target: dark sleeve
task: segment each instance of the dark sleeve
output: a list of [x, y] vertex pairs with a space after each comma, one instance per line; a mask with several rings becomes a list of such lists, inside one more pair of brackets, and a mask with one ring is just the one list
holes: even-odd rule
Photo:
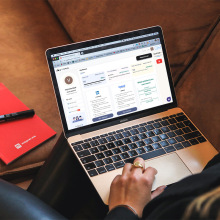
[[106, 215], [105, 220], [139, 220], [141, 219], [130, 210], [124, 207], [118, 207], [116, 208], [115, 208], [109, 212], [107, 216]]

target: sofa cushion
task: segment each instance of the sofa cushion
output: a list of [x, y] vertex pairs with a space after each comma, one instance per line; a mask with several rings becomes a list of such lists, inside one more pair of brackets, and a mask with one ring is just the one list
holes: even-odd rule
[[159, 25], [163, 28], [169, 58], [174, 79], [178, 78], [178, 74], [185, 68], [187, 58], [192, 55], [192, 52], [197, 44], [208, 29], [219, 13], [220, 7], [220, 0], [196, 0], [198, 1], [184, 0], [179, 1], [173, 0], [134, 0], [83, 0], [49, 0], [49, 2], [70, 35], [75, 42], [86, 40], [119, 33], [152, 26]]
[[188, 114], [191, 119], [219, 152], [220, 152], [220, 88], [219, 84], [220, 80], [219, 68], [220, 46], [220, 24], [219, 19], [217, 25], [207, 41], [200, 52], [199, 52], [198, 56], [194, 62], [185, 73], [179, 82], [176, 87], [177, 99], [180, 107]]
[[35, 109], [37, 115], [53, 129], [57, 132], [56, 136], [33, 150], [7, 166], [0, 160], [0, 176], [20, 172], [40, 166], [48, 156], [56, 142], [62, 130], [54, 94], [45, 56], [45, 50], [50, 47], [70, 43], [69, 39], [47, 2], [43, 0], [34, 1], [24, 0], [15, 1], [13, 0], [1, 0], [0, 9], [0, 23], [1, 21], [0, 36], [1, 47], [0, 54], [1, 59], [0, 72], [0, 81], [26, 105], [30, 108]]

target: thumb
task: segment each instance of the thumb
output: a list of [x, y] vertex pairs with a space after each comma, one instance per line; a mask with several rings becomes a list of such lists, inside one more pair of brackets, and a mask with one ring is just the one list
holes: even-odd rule
[[164, 185], [159, 187], [151, 194], [151, 199], [153, 199], [162, 193], [167, 186]]

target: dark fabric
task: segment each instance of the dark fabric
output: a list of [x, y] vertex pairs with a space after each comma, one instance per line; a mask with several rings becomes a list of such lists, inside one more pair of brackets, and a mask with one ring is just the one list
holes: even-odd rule
[[220, 0], [195, 0], [197, 1], [185, 0], [178, 1], [176, 0], [134, 0], [89, 0], [91, 1], [85, 0], [49, 0], [49, 1], [62, 23], [70, 35], [75, 42], [87, 40], [128, 31], [159, 25], [161, 26], [164, 32], [168, 55], [174, 80], [174, 82], [180, 71], [184, 69], [187, 64], [188, 59], [192, 56], [197, 45], [202, 39], [216, 18], [219, 14], [220, 6]]
[[[185, 210], [187, 206], [194, 198], [215, 188], [220, 185], [220, 154], [218, 154], [209, 162], [204, 170], [199, 174], [193, 175], [184, 179], [180, 182], [176, 183], [169, 187], [160, 195], [154, 199], [144, 208], [143, 215], [143, 219], [150, 219], [154, 220], [159, 219], [164, 220], [169, 219], [181, 219]], [[110, 212], [106, 219], [110, 220], [123, 218], [123, 214], [126, 210], [123, 210], [123, 213], [122, 213], [120, 209], [117, 210]], [[130, 219], [135, 219], [130, 210], [127, 210], [126, 214], [130, 216]]]
[[220, 51], [220, 24], [219, 19], [217, 25], [202, 49], [199, 53], [195, 61], [185, 73], [175, 88], [178, 102], [178, 106], [183, 109], [190, 118], [201, 131], [218, 151], [220, 152], [220, 88], [219, 84], [220, 80], [220, 76], [219, 71], [220, 67], [219, 63]]
[[24, 190], [5, 181], [0, 179], [0, 219], [11, 219], [9, 220], [15, 219], [30, 220], [37, 220], [41, 219], [48, 220], [57, 220], [66, 219], [58, 213], [45, 203], [36, 197]]
[[105, 220], [119, 219], [122, 220], [137, 220], [140, 218], [136, 215], [130, 210], [124, 207], [118, 207], [114, 209], [106, 216]]

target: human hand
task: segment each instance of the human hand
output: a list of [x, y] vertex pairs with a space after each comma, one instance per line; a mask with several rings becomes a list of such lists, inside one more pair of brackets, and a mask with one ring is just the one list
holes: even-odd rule
[[141, 218], [143, 210], [145, 206], [149, 201], [157, 196], [165, 190], [165, 186], [158, 187], [151, 195], [152, 185], [154, 180], [157, 173], [157, 170], [151, 167], [145, 168], [145, 162], [141, 157], [137, 157], [134, 162], [140, 162], [144, 168], [138, 168], [129, 163], [125, 164], [121, 175], [116, 176], [112, 183], [110, 188], [109, 205], [109, 210], [111, 210], [115, 207], [119, 205], [127, 205], [132, 207], [137, 213]]

